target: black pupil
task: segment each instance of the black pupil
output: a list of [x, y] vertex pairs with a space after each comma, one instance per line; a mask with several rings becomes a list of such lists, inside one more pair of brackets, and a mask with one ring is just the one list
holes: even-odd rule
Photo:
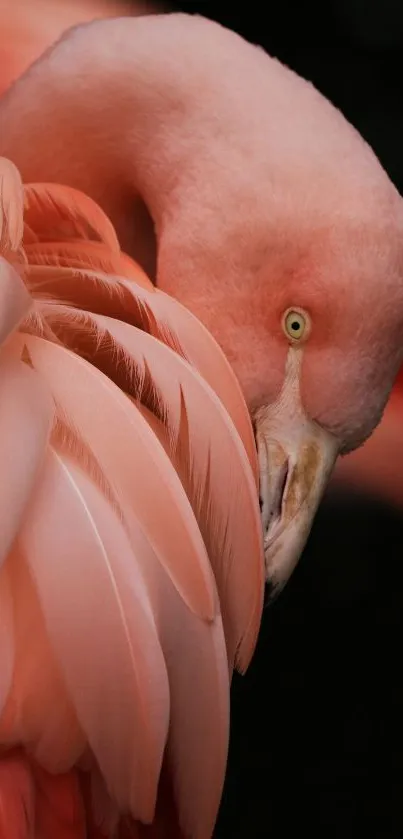
[[292, 330], [294, 331], [298, 331], [300, 328], [300, 323], [297, 321], [293, 321], [291, 325]]

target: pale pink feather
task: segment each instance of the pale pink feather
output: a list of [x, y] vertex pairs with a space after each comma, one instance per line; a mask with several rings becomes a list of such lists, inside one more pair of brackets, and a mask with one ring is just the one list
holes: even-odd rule
[[120, 253], [120, 246], [113, 226], [105, 214], [94, 201], [77, 190], [56, 184], [28, 184], [24, 190], [24, 225], [28, 226], [34, 235], [36, 242], [73, 242], [79, 240], [100, 242], [107, 246], [112, 253]]
[[[29, 419], [29, 429], [10, 413], [4, 415], [4, 438], [9, 445], [10, 433], [32, 436], [33, 465], [20, 480], [14, 456], [4, 460], [9, 505], [14, 470], [24, 492], [20, 493], [0, 581], [2, 662], [0, 743], [25, 745], [21, 766], [35, 797], [35, 815], [30, 811], [26, 829], [38, 829], [45, 839], [84, 839], [83, 806], [90, 835], [143, 836], [143, 828], [131, 818], [152, 822], [151, 835], [211, 837], [221, 794], [227, 756], [231, 665], [235, 653], [242, 669], [253, 651], [262, 605], [263, 571], [256, 483], [256, 458], [251, 425], [237, 381], [216, 342], [191, 314], [154, 288], [140, 267], [120, 252], [112, 226], [95, 203], [73, 190], [41, 184], [25, 187], [24, 257], [21, 251], [21, 225], [6, 253], [16, 264], [16, 272], [3, 259], [7, 315], [3, 332], [6, 341], [0, 387], [14, 388], [20, 415]], [[221, 487], [223, 470], [239, 489], [233, 498]], [[10, 230], [9, 211], [3, 199], [3, 230]], [[26, 794], [21, 780], [14, 799], [21, 804]], [[220, 607], [227, 633], [228, 664]], [[95, 795], [88, 798], [86, 777]], [[18, 803], [12, 823], [17, 830]], [[57, 418], [49, 437], [54, 410]]]
[[[172, 469], [169, 459], [145, 421], [122, 392], [105, 376], [77, 355], [62, 347], [32, 335], [16, 335], [13, 340], [16, 351], [28, 350], [35, 370], [39, 372], [48, 385], [61, 416], [88, 446], [115, 488], [123, 511], [129, 502], [134, 505], [141, 522], [161, 561], [192, 610], [211, 620], [218, 610], [213, 579], [205, 548], [190, 505], [179, 478]], [[158, 516], [155, 507], [159, 499], [164, 501], [158, 505]]]
[[79, 725], [66, 689], [59, 666], [50, 642], [44, 617], [30, 571], [20, 550], [15, 545], [6, 562], [9, 586], [13, 600], [13, 621], [9, 629], [13, 642], [14, 656], [12, 681], [0, 719], [0, 741], [3, 747], [19, 744], [28, 747], [30, 755], [48, 771], [63, 772], [76, 764], [82, 757], [87, 747], [85, 737]]
[[[262, 561], [262, 531], [253, 475], [244, 448], [230, 417], [214, 392], [198, 373], [179, 355], [151, 336], [115, 319], [50, 305], [42, 305], [41, 311], [46, 321], [65, 344], [76, 349], [117, 383], [121, 389], [140, 401], [153, 406], [153, 410], [163, 419], [169, 443], [167, 449], [193, 507], [216, 579], [226, 634], [230, 664], [236, 662], [240, 670], [245, 670], [253, 652], [261, 619], [264, 581], [264, 569]], [[222, 481], [223, 469], [227, 474], [227, 481]]]
[[40, 377], [31, 370], [24, 363], [7, 358], [0, 360], [0, 472], [2, 479], [0, 483], [0, 565], [7, 557], [21, 525], [21, 519], [33, 492], [44, 457], [53, 418], [53, 404], [49, 393]]
[[[256, 450], [251, 423], [239, 384], [227, 360], [214, 339], [197, 318], [177, 301], [152, 286], [138, 267], [129, 260], [127, 264], [128, 276], [108, 276], [99, 269], [89, 270], [82, 264], [68, 267], [61, 265], [62, 260], [58, 249], [52, 250], [51, 245], [44, 253], [40, 244], [35, 251], [35, 259], [46, 261], [46, 266], [30, 265], [27, 271], [27, 284], [36, 298], [70, 305], [96, 313], [111, 316], [145, 330], [170, 346], [189, 360], [218, 395], [234, 423], [243, 442], [251, 464], [256, 484], [258, 484], [258, 470]], [[47, 264], [50, 258], [54, 259], [55, 265]]]
[[[225, 643], [220, 615], [210, 622], [191, 612], [161, 565], [151, 544], [144, 535], [133, 510], [128, 521], [133, 557], [136, 565], [131, 574], [126, 573], [127, 600], [133, 599], [132, 610], [137, 582], [136, 576], [140, 573], [144, 578], [168, 674], [170, 699], [170, 722], [168, 744], [168, 760], [173, 774], [180, 818], [190, 835], [196, 838], [209, 836], [212, 832], [224, 781], [228, 742], [229, 702], [229, 682]], [[123, 530], [118, 534], [110, 525], [113, 521], [114, 513], [102, 495], [83, 473], [75, 472], [96, 521], [103, 525], [105, 535], [109, 537], [110, 547], [113, 552], [114, 568], [124, 564], [124, 557], [130, 558], [129, 541]], [[150, 717], [147, 725], [155, 725], [151, 706], [144, 703]], [[122, 679], [119, 684], [119, 692], [125, 690]], [[122, 773], [128, 771], [126, 762], [121, 768]], [[120, 788], [124, 789], [124, 779], [120, 778]], [[142, 632], [138, 637], [146, 639]]]
[[35, 582], [51, 642], [60, 665], [75, 712], [111, 793], [122, 809], [145, 821], [152, 819], [169, 718], [169, 698], [164, 661], [160, 651], [153, 615], [146, 586], [135, 556], [122, 532], [122, 525], [105, 500], [100, 500], [102, 515], [93, 516], [93, 495], [96, 490], [80, 469], [51, 449], [30, 515], [20, 536], [20, 545]]
[[21, 277], [8, 261], [6, 261], [0, 254], [0, 344], [4, 344], [7, 338], [20, 324], [23, 318], [27, 316], [32, 306], [33, 302]]

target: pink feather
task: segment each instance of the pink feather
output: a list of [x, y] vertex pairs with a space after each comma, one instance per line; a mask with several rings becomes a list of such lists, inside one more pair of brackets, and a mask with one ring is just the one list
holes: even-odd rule
[[[6, 783], [12, 786], [10, 830], [30, 839], [34, 831], [46, 839], [116, 838], [164, 835], [207, 839], [213, 830], [225, 776], [229, 727], [229, 688], [234, 659], [243, 670], [252, 656], [262, 608], [263, 582], [262, 540], [256, 489], [257, 463], [251, 424], [238, 383], [218, 345], [192, 314], [153, 287], [143, 271], [120, 250], [112, 226], [97, 205], [77, 192], [52, 184], [25, 187], [24, 253], [21, 249], [22, 224], [15, 226], [11, 247], [10, 207], [2, 198], [4, 252], [15, 265], [3, 259], [3, 342], [0, 377], [5, 406], [0, 417], [0, 460], [5, 480], [4, 557], [0, 577], [2, 671], [0, 685], [0, 742], [4, 750], [19, 746], [17, 766], [0, 761]], [[225, 469], [236, 492], [228, 493], [220, 480]]]
[[[256, 450], [250, 419], [239, 384], [227, 360], [214, 339], [197, 318], [177, 301], [154, 288], [149, 282], [145, 282], [141, 270], [136, 266], [129, 271], [129, 278], [109, 276], [98, 271], [87, 269], [82, 264], [74, 269], [60, 266], [60, 255], [55, 253], [57, 265], [42, 267], [30, 265], [27, 272], [27, 282], [34, 296], [40, 300], [51, 301], [110, 316], [143, 329], [166, 343], [189, 360], [218, 395], [233, 421], [244, 444], [253, 470], [256, 486], [258, 482], [258, 468]], [[37, 246], [36, 259], [42, 254], [41, 246]], [[47, 259], [46, 252], [41, 259]]]
[[[210, 620], [217, 613], [217, 601], [210, 567], [204, 545], [190, 506], [179, 479], [172, 468], [169, 459], [144, 420], [123, 393], [102, 374], [78, 356], [64, 348], [34, 336], [20, 335], [13, 339], [15, 349], [22, 352], [25, 346], [35, 368], [44, 378], [52, 393], [58, 410], [69, 426], [76, 431], [93, 453], [103, 472], [109, 475], [123, 509], [133, 505], [162, 563], [192, 610]], [[156, 516], [155, 506], [162, 493], [163, 501]]]
[[[262, 560], [262, 529], [253, 476], [244, 448], [227, 412], [214, 392], [196, 371], [179, 355], [151, 336], [115, 319], [44, 304], [41, 310], [47, 322], [65, 344], [77, 350], [99, 368], [126, 393], [149, 406], [163, 419], [168, 442], [166, 447], [191, 502], [206, 546], [217, 583], [231, 665], [235, 658], [240, 669], [245, 671], [254, 649], [261, 618], [264, 581], [264, 570]], [[229, 483], [220, 481], [223, 469], [227, 471]]]
[[22, 362], [6, 358], [0, 360], [0, 473], [3, 477], [0, 483], [0, 566], [8, 555], [20, 527], [23, 514], [33, 492], [44, 457], [53, 418], [53, 404], [49, 393], [40, 378]]
[[[170, 708], [170, 723], [168, 743], [168, 760], [172, 771], [181, 821], [189, 834], [196, 838], [211, 835], [224, 781], [227, 754], [229, 710], [229, 682], [226, 652], [221, 620], [218, 615], [212, 623], [192, 613], [163, 569], [150, 543], [145, 537], [133, 511], [128, 522], [131, 537], [132, 551], [137, 563], [136, 572], [144, 576], [152, 613], [154, 617], [169, 680]], [[105, 533], [113, 537], [114, 567], [121, 563], [126, 538], [126, 553], [129, 557], [129, 543], [123, 531], [118, 535], [109, 526], [113, 512], [103, 496], [81, 472], [80, 483], [96, 520], [103, 523]], [[126, 581], [128, 605], [133, 597], [136, 582], [133, 573]], [[149, 726], [156, 725], [151, 717], [151, 707], [144, 698], [144, 706], [150, 715]], [[119, 684], [120, 697], [125, 688], [121, 678]], [[124, 788], [124, 779], [119, 779], [120, 788]], [[121, 769], [127, 771], [127, 762]], [[137, 636], [144, 639], [144, 632]]]
[[36, 242], [74, 242], [79, 240], [99, 242], [107, 246], [112, 253], [120, 253], [119, 243], [114, 228], [107, 216], [92, 199], [73, 189], [55, 184], [30, 184], [25, 187], [24, 194], [24, 224], [29, 227], [34, 234]]
[[169, 700], [164, 661], [160, 649], [146, 585], [119, 519], [104, 499], [101, 515], [94, 517], [92, 500], [95, 490], [86, 476], [63, 456], [50, 449], [45, 470], [28, 520], [20, 536], [21, 549], [34, 580], [50, 639], [64, 676], [67, 689], [79, 721], [113, 796], [123, 810], [129, 810], [138, 818], [147, 821], [152, 819], [169, 718]]

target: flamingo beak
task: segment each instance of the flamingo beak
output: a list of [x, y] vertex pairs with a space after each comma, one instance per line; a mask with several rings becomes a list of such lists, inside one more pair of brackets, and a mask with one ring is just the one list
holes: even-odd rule
[[[298, 562], [308, 537], [317, 510], [336, 461], [340, 446], [338, 439], [309, 418], [304, 411], [299, 398], [299, 375], [286, 376], [285, 385], [279, 399], [275, 404], [259, 410], [255, 418], [255, 423], [260, 473], [260, 493], [266, 572], [266, 577], [270, 590], [270, 597], [275, 597], [285, 585]], [[300, 363], [292, 365], [291, 373], [299, 373]]]

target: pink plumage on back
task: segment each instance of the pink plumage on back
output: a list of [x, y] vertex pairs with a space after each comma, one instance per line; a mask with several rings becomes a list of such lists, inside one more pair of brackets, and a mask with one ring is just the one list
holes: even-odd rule
[[[244, 670], [253, 652], [261, 615], [264, 578], [260, 519], [256, 488], [257, 472], [252, 429], [239, 387], [219, 347], [196, 319], [171, 298], [155, 289], [138, 266], [122, 254], [112, 226], [99, 208], [82, 193], [55, 185], [22, 185], [16, 168], [1, 159], [2, 326], [0, 452], [3, 481], [1, 568], [0, 575], [2, 673], [0, 685], [0, 796], [2, 839], [79, 839], [152, 835], [209, 839], [214, 825], [224, 779], [228, 741], [229, 687], [233, 664]], [[229, 494], [221, 476], [225, 471], [233, 488]]]

